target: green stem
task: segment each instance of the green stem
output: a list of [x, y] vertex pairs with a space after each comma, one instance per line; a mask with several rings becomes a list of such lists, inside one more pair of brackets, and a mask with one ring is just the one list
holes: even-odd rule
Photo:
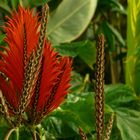
[[37, 134], [35, 130], [33, 133], [33, 140], [37, 140]]
[[19, 128], [17, 128], [16, 131], [16, 140], [19, 140]]
[[10, 135], [17, 129], [13, 128], [9, 130], [4, 139], [5, 140], [9, 140]]

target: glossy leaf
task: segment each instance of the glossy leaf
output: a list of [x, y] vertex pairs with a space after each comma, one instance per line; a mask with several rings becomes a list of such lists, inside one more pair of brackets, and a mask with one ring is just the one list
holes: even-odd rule
[[[121, 139], [124, 140], [135, 140], [135, 139], [139, 140], [140, 126], [140, 112], [139, 114], [140, 103], [136, 96], [133, 94], [133, 90], [127, 86], [126, 85], [122, 85], [118, 84], [120, 85], [114, 85], [116, 86], [110, 85], [112, 86], [107, 86], [105, 89], [106, 95], [105, 93], [106, 104], [113, 110], [111, 111], [115, 113], [115, 120], [117, 121], [113, 123], [115, 123], [117, 128], [114, 130], [118, 129], [120, 133]], [[111, 139], [114, 140], [114, 139], [115, 138]]]
[[[90, 138], [94, 139], [94, 137], [91, 133], [91, 132], [95, 133], [95, 113], [93, 105], [94, 105], [93, 100], [94, 98], [93, 93], [83, 93], [77, 94], [73, 93], [75, 94], [69, 94], [67, 99], [65, 103], [45, 120], [44, 120], [42, 124], [49, 134], [53, 135], [56, 138], [73, 138], [78, 136], [77, 127], [81, 126], [89, 137], [90, 140]], [[140, 109], [140, 104], [136, 97], [133, 93], [133, 90], [127, 86], [122, 84], [117, 84], [119, 85], [113, 85], [105, 86], [105, 97], [106, 107], [110, 108], [110, 111], [106, 108], [105, 112], [106, 116], [105, 118], [105, 122], [109, 121], [108, 120], [107, 114], [109, 114], [112, 112], [116, 113], [115, 114], [115, 118], [113, 126], [113, 134], [111, 138], [111, 140], [117, 140], [117, 138], [121, 140], [138, 139], [140, 128], [139, 122], [140, 118], [139, 107]], [[69, 131], [70, 133], [67, 132]], [[135, 131], [134, 133], [132, 132]]]
[[57, 51], [60, 52], [61, 55], [66, 56], [76, 57], [78, 55], [78, 51], [77, 51], [79, 47], [80, 47], [85, 43], [81, 41], [82, 42], [76, 42], [68, 43], [60, 45], [55, 45], [52, 47], [56, 48]]
[[86, 62], [89, 66], [93, 67], [91, 66], [95, 63], [96, 59], [96, 49], [95, 42], [87, 41], [88, 42], [84, 42], [86, 43], [81, 47], [78, 48], [78, 51], [80, 58], [84, 60], [84, 62]]
[[[79, 135], [78, 128], [79, 126], [83, 128], [85, 132], [89, 133], [92, 137], [91, 130], [94, 130], [95, 126], [94, 128], [95, 123], [93, 118], [94, 118], [95, 115], [93, 113], [93, 98], [92, 93], [84, 93], [82, 94], [69, 95], [67, 101], [49, 117], [42, 123], [45, 129], [50, 133], [57, 138], [69, 138], [74, 136]], [[88, 115], [88, 120], [87, 118]]]
[[82, 76], [80, 74], [73, 71], [72, 73], [71, 80], [72, 78], [71, 83], [72, 86], [70, 87], [70, 91], [74, 93], [81, 93], [83, 91], [84, 87], [84, 80]]
[[116, 116], [117, 126], [120, 131], [122, 139], [123, 140], [140, 140], [140, 124], [139, 126], [140, 122], [140, 112], [134, 110], [126, 109], [122, 108], [122, 110], [120, 107], [119, 111], [116, 112], [117, 115]]
[[76, 42], [64, 44], [62, 45], [54, 46], [61, 55], [74, 57], [78, 56], [86, 63], [90, 66], [91, 66], [95, 63], [96, 57], [96, 51], [95, 42], [92, 42], [88, 40], [86, 40], [84, 41]]
[[114, 111], [118, 109], [118, 107], [121, 107], [123, 105], [125, 107], [124, 105], [127, 103], [128, 103], [137, 99], [133, 93], [133, 90], [127, 86], [122, 84], [118, 84], [116, 85], [112, 85], [106, 86], [105, 91], [106, 95], [105, 93], [105, 98], [106, 104], [110, 106]]
[[60, 43], [69, 42], [75, 39], [81, 35], [86, 28], [90, 22], [91, 18], [92, 18], [96, 8], [97, 0], [63, 0], [58, 7], [55, 12], [54, 11], [52, 15], [50, 15], [48, 26], [47, 34], [53, 43], [59, 44]]

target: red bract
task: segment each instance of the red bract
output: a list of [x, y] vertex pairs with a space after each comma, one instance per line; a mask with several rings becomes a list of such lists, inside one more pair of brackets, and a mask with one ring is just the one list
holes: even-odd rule
[[1, 58], [0, 63], [0, 89], [2, 92], [9, 110], [11, 114], [21, 115], [25, 110], [25, 108], [28, 113], [30, 119], [31, 118], [32, 123], [40, 123], [41, 119], [60, 105], [68, 91], [70, 84], [71, 60], [67, 57], [58, 57], [58, 53], [54, 52], [54, 49], [52, 49], [51, 44], [43, 37], [45, 32], [41, 32], [42, 28], [47, 21], [43, 20], [47, 17], [43, 17], [41, 24], [38, 20], [38, 15], [34, 16], [32, 11], [19, 7], [18, 12], [14, 12], [11, 18], [8, 18], [8, 22], [7, 22], [5, 27], [6, 35], [5, 41], [8, 45], [8, 47], [1, 47], [5, 50], [0, 53]]

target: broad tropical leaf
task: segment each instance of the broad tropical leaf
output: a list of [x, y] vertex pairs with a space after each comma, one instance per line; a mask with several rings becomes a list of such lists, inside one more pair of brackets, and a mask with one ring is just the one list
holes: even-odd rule
[[50, 38], [53, 43], [56, 44], [62, 43], [69, 42], [75, 39], [79, 36], [81, 35], [88, 25], [91, 19], [92, 18], [96, 8], [97, 0], [63, 0], [58, 7], [55, 12], [51, 15], [50, 16], [48, 24], [48, 28], [47, 35], [49, 35]]

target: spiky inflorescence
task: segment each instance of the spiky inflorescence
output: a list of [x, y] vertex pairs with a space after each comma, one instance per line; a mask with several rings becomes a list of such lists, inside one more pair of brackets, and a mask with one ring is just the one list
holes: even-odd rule
[[83, 132], [82, 128], [79, 128], [79, 133], [82, 139], [83, 140], [87, 140], [86, 134]]
[[103, 139], [104, 127], [104, 68], [105, 70], [104, 65], [104, 35], [102, 34], [101, 33], [98, 37], [98, 42], [96, 56], [97, 54], [96, 59], [96, 76], [95, 80], [96, 78], [95, 87], [95, 100], [96, 116], [96, 130], [97, 140], [101, 140]]
[[[5, 23], [5, 27], [4, 28], [6, 33], [5, 42], [6, 42], [8, 47], [3, 47], [4, 52], [0, 52], [1, 57], [0, 62], [0, 89], [1, 89], [7, 106], [11, 116], [16, 114], [21, 114], [21, 112], [23, 112], [25, 108], [21, 106], [21, 101], [23, 104], [23, 102], [27, 103], [27, 93], [23, 95], [23, 87], [25, 79], [26, 71], [27, 71], [27, 69], [30, 74], [32, 70], [33, 72], [33, 65], [31, 62], [35, 57], [35, 49], [37, 45], [39, 35], [38, 30], [40, 24], [38, 21], [38, 16], [33, 16], [33, 11], [31, 12], [28, 8], [27, 10], [20, 6], [19, 7], [18, 12], [14, 11], [11, 18], [7, 17], [8, 21]], [[27, 66], [27, 64], [31, 66], [30, 69]], [[26, 106], [25, 103], [23, 106], [27, 107]], [[27, 88], [27, 83], [26, 86]]]
[[[47, 23], [48, 7], [45, 3], [43, 10], [41, 23], [39, 22], [37, 14], [35, 17], [29, 9], [27, 10], [20, 6], [18, 12], [15, 12], [12, 16], [12, 18], [8, 18], [8, 22], [7, 22], [5, 27], [6, 35], [5, 41], [7, 42], [9, 49], [4, 48], [4, 52], [0, 52], [1, 57], [0, 62], [0, 88], [2, 91], [4, 96], [5, 102], [7, 106], [11, 116], [16, 116], [16, 126], [20, 125], [22, 121], [26, 124], [23, 114], [26, 111], [28, 115], [28, 123], [35, 125], [39, 123], [45, 116], [59, 106], [61, 102], [65, 99], [65, 95], [68, 93], [68, 89], [70, 86], [70, 77], [72, 61], [69, 57], [58, 57], [58, 53], [52, 49], [51, 44], [45, 37], [46, 25]], [[40, 26], [40, 33], [39, 31]]]
[[[24, 83], [23, 92], [21, 99], [21, 101], [19, 107], [19, 112], [17, 112], [21, 115], [24, 111], [26, 107], [28, 104], [30, 97], [31, 99], [31, 93], [32, 95], [34, 88], [35, 90], [35, 84], [37, 80], [37, 79], [40, 69], [41, 66], [39, 65], [41, 61], [43, 49], [44, 47], [44, 43], [46, 28], [47, 20], [48, 10], [48, 6], [46, 3], [43, 7], [42, 14], [41, 26], [39, 40], [38, 47], [35, 55], [34, 50], [32, 53], [29, 59], [29, 61], [26, 67], [25, 68], [25, 79]], [[26, 46], [26, 37], [24, 34], [24, 58], [26, 63], [27, 52], [26, 51], [27, 44]], [[27, 32], [23, 33], [26, 34], [26, 33]], [[26, 31], [25, 29], [24, 31]]]
[[110, 140], [110, 137], [113, 125], [114, 119], [114, 113], [112, 113], [106, 128], [104, 140]]
[[[43, 67], [38, 80], [38, 84], [36, 85], [36, 89], [37, 89], [35, 93], [35, 97], [33, 101], [33, 107], [32, 109], [33, 113], [29, 115], [31, 115], [31, 120], [33, 124], [37, 124], [41, 122], [40, 121], [56, 108], [58, 107], [60, 103], [64, 100], [65, 96], [68, 92], [69, 91], [67, 91], [70, 86], [69, 81], [70, 83], [70, 77], [71, 67], [72, 61], [68, 58], [67, 57], [62, 59], [60, 62], [57, 62], [56, 55], [50, 47], [51, 46], [48, 46], [44, 55], [44, 59], [45, 58], [42, 64], [43, 64]], [[45, 75], [49, 72], [50, 72], [48, 76], [45, 77]], [[44, 85], [43, 83], [46, 83], [48, 80], [48, 84]], [[50, 59], [51, 60], [47, 61], [46, 60]], [[44, 71], [45, 69], [43, 68], [46, 68], [46, 71]], [[47, 64], [51, 63], [50, 64], [50, 65]], [[52, 68], [55, 67], [55, 69]], [[52, 70], [52, 71], [49, 70], [53, 69]]]
[[42, 9], [42, 13], [41, 26], [39, 40], [38, 46], [36, 54], [35, 66], [37, 66], [40, 61], [40, 57], [42, 56], [43, 48], [44, 48], [43, 45], [44, 47], [44, 42], [46, 31], [47, 20], [49, 8], [47, 4], [44, 4], [43, 8]]

